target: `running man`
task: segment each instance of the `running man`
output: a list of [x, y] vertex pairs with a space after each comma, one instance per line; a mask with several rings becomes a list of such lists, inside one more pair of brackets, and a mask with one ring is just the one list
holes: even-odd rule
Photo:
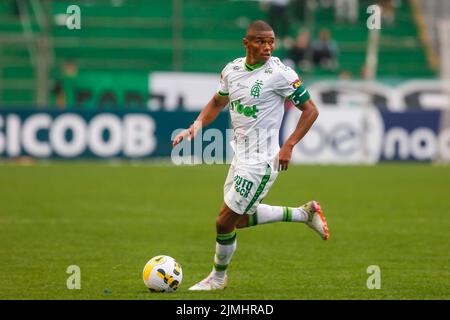
[[[328, 227], [318, 202], [312, 201], [296, 208], [269, 205], [259, 203], [267, 194], [276, 179], [279, 172], [287, 170], [292, 154], [293, 147], [304, 137], [318, 116], [318, 111], [310, 96], [295, 71], [281, 63], [279, 59], [271, 56], [275, 45], [275, 37], [273, 29], [265, 21], [257, 20], [249, 25], [243, 43], [246, 49], [246, 57], [236, 59], [226, 65], [221, 74], [220, 82], [217, 92], [206, 105], [192, 125], [174, 138], [173, 147], [185, 138], [192, 140], [199, 129], [211, 123], [229, 102], [231, 119], [235, 137], [231, 143], [235, 153], [224, 186], [224, 201], [216, 221], [216, 248], [212, 272], [203, 280], [193, 286], [188, 290], [213, 290], [224, 289], [227, 285], [227, 268], [236, 249], [236, 228], [243, 228], [280, 221], [293, 222], [302, 222], [317, 232], [324, 241], [329, 237]], [[302, 113], [295, 129], [280, 149], [278, 142], [280, 128], [284, 112], [285, 99], [291, 100]]]

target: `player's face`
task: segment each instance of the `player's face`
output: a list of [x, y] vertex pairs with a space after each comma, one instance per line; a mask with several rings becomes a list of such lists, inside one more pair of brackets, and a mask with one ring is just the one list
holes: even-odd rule
[[247, 50], [247, 55], [251, 63], [264, 63], [270, 58], [275, 47], [275, 36], [273, 31], [260, 31], [253, 34], [247, 35], [244, 39], [244, 45]]

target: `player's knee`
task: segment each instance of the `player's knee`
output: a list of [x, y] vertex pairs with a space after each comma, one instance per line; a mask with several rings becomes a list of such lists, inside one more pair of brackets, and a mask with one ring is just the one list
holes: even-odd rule
[[232, 215], [235, 215], [233, 211], [226, 206], [223, 206], [219, 215], [216, 220], [216, 227], [217, 233], [228, 233], [234, 230], [235, 229], [236, 221], [235, 217]]

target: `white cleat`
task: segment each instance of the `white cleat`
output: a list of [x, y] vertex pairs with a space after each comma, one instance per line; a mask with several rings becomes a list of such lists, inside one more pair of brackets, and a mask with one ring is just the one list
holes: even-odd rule
[[187, 290], [192, 291], [205, 291], [218, 290], [222, 290], [226, 288], [227, 286], [227, 276], [226, 274], [223, 280], [222, 280], [212, 276], [211, 272], [210, 275], [206, 278], [194, 285]]
[[329, 236], [329, 232], [328, 228], [327, 223], [322, 213], [320, 205], [317, 201], [310, 201], [301, 207], [308, 215], [308, 219], [306, 222], [307, 225], [314, 230], [320, 235], [323, 240], [328, 240]]

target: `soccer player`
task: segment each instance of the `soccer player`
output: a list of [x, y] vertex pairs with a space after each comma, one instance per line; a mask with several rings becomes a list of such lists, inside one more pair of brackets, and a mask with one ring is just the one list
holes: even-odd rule
[[[224, 201], [216, 221], [216, 248], [212, 272], [203, 280], [193, 286], [188, 290], [211, 290], [224, 289], [227, 285], [227, 277], [226, 270], [236, 249], [236, 228], [243, 228], [280, 221], [293, 222], [302, 222], [317, 232], [323, 240], [327, 240], [329, 236], [328, 227], [318, 202], [312, 201], [295, 208], [269, 205], [261, 203], [276, 179], [279, 172], [287, 170], [291, 157], [293, 148], [308, 131], [318, 116], [318, 111], [310, 96], [295, 71], [281, 63], [279, 59], [272, 56], [275, 43], [274, 31], [266, 22], [259, 20], [250, 23], [243, 41], [246, 51], [246, 57], [236, 59], [226, 65], [221, 74], [220, 82], [217, 92], [206, 105], [192, 125], [174, 138], [173, 147], [185, 139], [192, 140], [199, 129], [210, 124], [228, 103], [234, 132], [232, 144], [235, 153], [224, 186]], [[303, 112], [295, 129], [280, 149], [279, 142], [279, 132], [284, 112], [285, 98], [290, 100]]]

